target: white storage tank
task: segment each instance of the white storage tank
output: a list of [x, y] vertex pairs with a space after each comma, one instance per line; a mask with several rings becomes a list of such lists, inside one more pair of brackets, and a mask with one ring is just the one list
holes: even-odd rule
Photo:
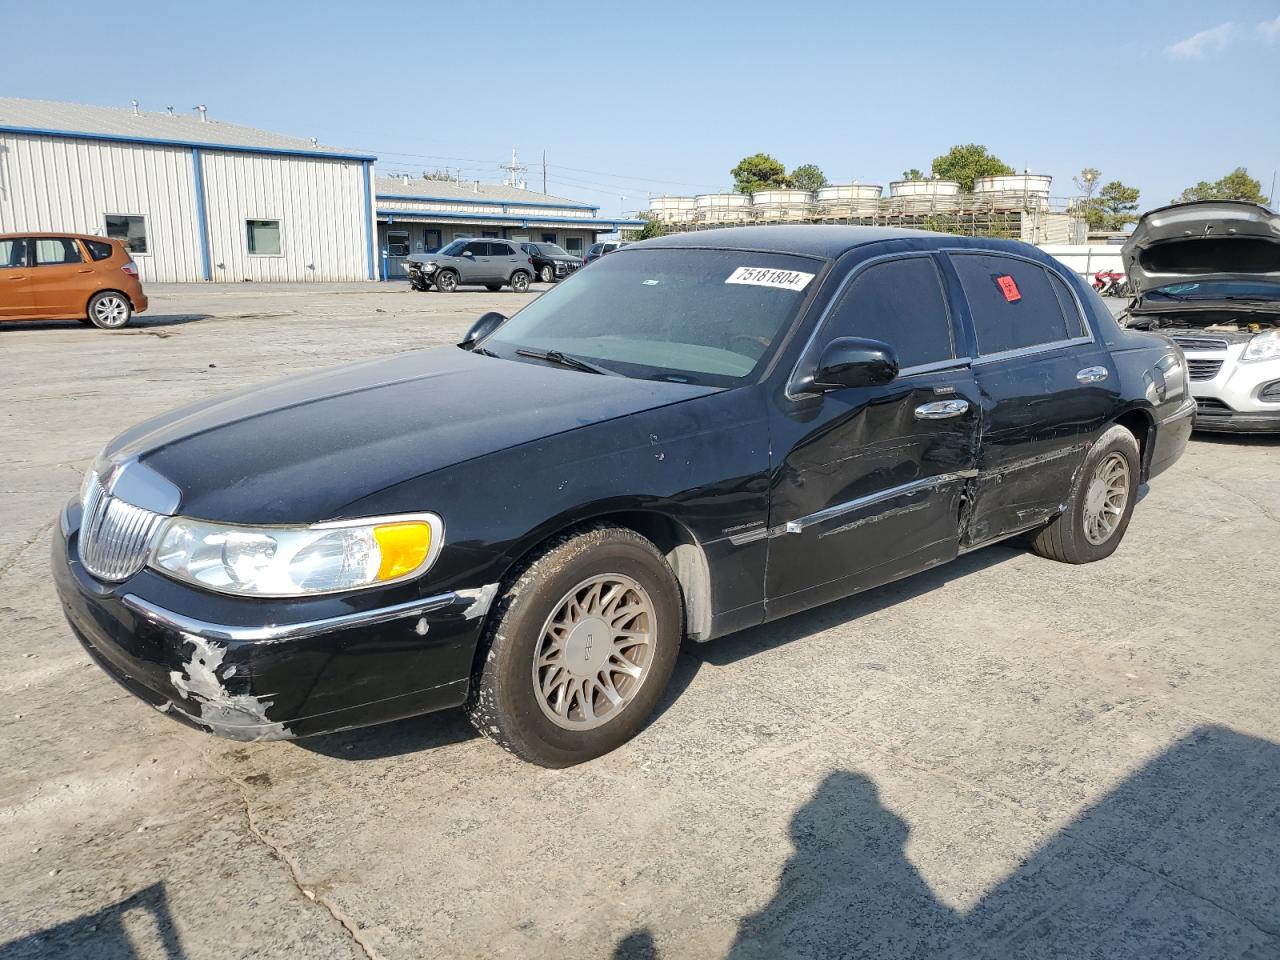
[[793, 220], [803, 220], [809, 217], [813, 203], [813, 194], [807, 191], [788, 189], [778, 189], [757, 192], [751, 195], [751, 206], [755, 219], [763, 221]]
[[991, 201], [994, 207], [1001, 209], [1044, 209], [1048, 207], [1052, 179], [1050, 175], [1019, 174], [999, 175], [979, 178], [975, 181], [974, 190], [975, 197]]
[[930, 179], [894, 181], [890, 185], [890, 196], [893, 209], [899, 212], [926, 212], [934, 210], [955, 208], [960, 203], [960, 186], [958, 182], [947, 180]]
[[879, 185], [854, 183], [839, 185], [829, 185], [818, 190], [815, 196], [819, 217], [871, 216], [878, 212], [883, 187]]
[[693, 220], [696, 207], [696, 203], [694, 197], [674, 197], [663, 196], [650, 199], [648, 211], [651, 217], [663, 223], [687, 223]]
[[751, 196], [739, 193], [703, 194], [695, 197], [695, 220], [704, 223], [737, 223], [748, 222], [751, 218]]

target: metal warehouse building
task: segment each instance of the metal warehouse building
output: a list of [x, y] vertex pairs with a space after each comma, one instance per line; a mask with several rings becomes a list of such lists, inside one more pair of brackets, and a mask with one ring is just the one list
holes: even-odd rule
[[571, 254], [582, 255], [599, 234], [613, 232], [621, 228], [644, 226], [641, 220], [599, 217], [599, 207], [510, 186], [402, 177], [378, 177], [376, 196], [379, 250], [386, 254], [386, 274], [392, 278], [404, 276], [403, 259], [411, 253], [432, 252], [457, 237], [495, 237], [558, 244]]
[[0, 232], [63, 231], [120, 237], [128, 242], [143, 279], [150, 282], [349, 281], [404, 275], [400, 265], [409, 253], [430, 251], [459, 236], [495, 236], [561, 243], [572, 252], [581, 250], [597, 236], [641, 221], [598, 218], [598, 208], [513, 187], [380, 177], [375, 200], [374, 155], [321, 146], [317, 143], [209, 119], [201, 107], [199, 116], [0, 97]]

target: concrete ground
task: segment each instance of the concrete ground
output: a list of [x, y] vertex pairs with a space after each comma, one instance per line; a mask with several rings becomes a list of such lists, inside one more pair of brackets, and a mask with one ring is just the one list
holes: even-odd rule
[[409, 958], [576, 956], [581, 958], [978, 957], [1280, 957], [1280, 664], [1275, 654], [1280, 573], [1280, 441], [1197, 438], [1181, 464], [1153, 484], [1116, 556], [1100, 564], [1071, 568], [1001, 545], [884, 589], [686, 651], [660, 713], [640, 738], [608, 757], [564, 772], [527, 767], [474, 735], [459, 712], [301, 742], [235, 745], [184, 728], [134, 700], [87, 661], [61, 618], [46, 567], [53, 518], [104, 441], [137, 420], [181, 403], [289, 372], [455, 340], [478, 313], [524, 302], [517, 294], [415, 294], [398, 285], [152, 288], [152, 309], [134, 328], [110, 335], [71, 322], [0, 326], [0, 924], [0, 957]]

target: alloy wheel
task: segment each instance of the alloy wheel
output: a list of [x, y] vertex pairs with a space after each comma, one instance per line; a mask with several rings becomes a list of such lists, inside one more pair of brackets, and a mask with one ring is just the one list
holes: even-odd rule
[[101, 327], [112, 328], [122, 326], [129, 319], [129, 307], [122, 297], [115, 295], [100, 297], [95, 303], [93, 309], [95, 323]]
[[1127, 458], [1118, 452], [1112, 452], [1105, 457], [1095, 470], [1086, 489], [1083, 516], [1085, 537], [1091, 544], [1100, 545], [1107, 542], [1119, 527], [1128, 501], [1130, 485], [1130, 468]]

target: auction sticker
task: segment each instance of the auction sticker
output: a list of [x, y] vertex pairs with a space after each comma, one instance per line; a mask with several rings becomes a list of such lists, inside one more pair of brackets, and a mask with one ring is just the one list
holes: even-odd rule
[[737, 267], [732, 274], [726, 279], [725, 283], [765, 286], [795, 291], [803, 290], [815, 275], [810, 273], [763, 267], [744, 267]]

